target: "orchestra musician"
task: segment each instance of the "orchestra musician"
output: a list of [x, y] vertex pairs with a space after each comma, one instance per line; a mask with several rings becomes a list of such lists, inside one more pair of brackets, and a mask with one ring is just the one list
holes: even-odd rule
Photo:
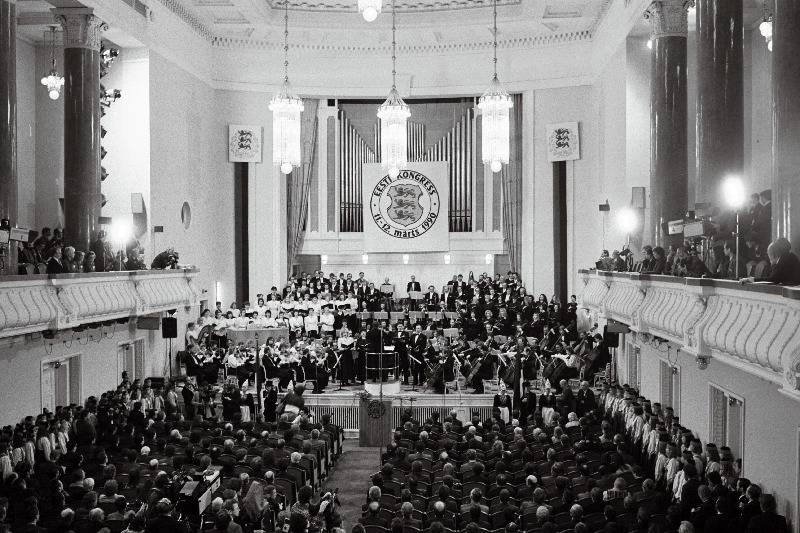
[[411, 369], [410, 360], [408, 356], [408, 349], [409, 335], [402, 322], [398, 322], [396, 326], [396, 332], [389, 334], [391, 338], [397, 358], [399, 359], [399, 364], [400, 372], [403, 377], [403, 384], [408, 386]]
[[428, 286], [428, 292], [425, 293], [423, 298], [428, 311], [437, 311], [439, 307], [440, 298], [433, 285]]
[[426, 367], [425, 358], [425, 354], [428, 343], [428, 337], [422, 331], [422, 325], [416, 324], [414, 333], [409, 337], [409, 361], [412, 367], [411, 372], [414, 385], [419, 387], [424, 381], [424, 371]]
[[370, 341], [367, 337], [368, 334], [366, 330], [362, 330], [360, 333], [355, 346], [357, 354], [356, 367], [356, 379], [363, 385], [366, 379], [366, 366], [367, 354], [370, 348]]

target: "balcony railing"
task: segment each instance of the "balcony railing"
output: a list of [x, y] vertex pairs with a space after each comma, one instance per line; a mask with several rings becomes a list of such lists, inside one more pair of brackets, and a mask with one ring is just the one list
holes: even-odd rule
[[199, 300], [199, 291], [192, 285], [197, 270], [179, 270], [130, 271], [97, 273], [17, 276], [0, 278], [0, 339], [41, 331], [67, 329], [84, 325], [154, 313], [183, 306], [196, 305]]
[[716, 359], [779, 384], [791, 395], [799, 397], [798, 376], [800, 369], [800, 288], [757, 284], [744, 284], [732, 281], [627, 273], [614, 273], [581, 270], [579, 275], [584, 284], [581, 297], [582, 307], [598, 313], [601, 318], [612, 319], [626, 324], [639, 335], [648, 335], [671, 341], [679, 345], [681, 350], [699, 357]]

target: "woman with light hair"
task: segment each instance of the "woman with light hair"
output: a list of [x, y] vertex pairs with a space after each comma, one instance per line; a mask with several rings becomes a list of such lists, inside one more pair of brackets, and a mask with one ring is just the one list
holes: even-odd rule
[[2, 479], [5, 480], [8, 476], [12, 474], [13, 470], [12, 463], [11, 465], [11, 460], [8, 454], [3, 454], [0, 458], [0, 474], [2, 475]]
[[262, 484], [256, 481], [252, 483], [246, 495], [243, 500], [242, 509], [249, 522], [253, 524], [259, 524], [267, 501], [264, 498], [264, 492]]
[[49, 461], [52, 448], [52, 444], [48, 432], [45, 428], [40, 428], [37, 433], [37, 442], [36, 444], [38, 452], [40, 452], [45, 461]]

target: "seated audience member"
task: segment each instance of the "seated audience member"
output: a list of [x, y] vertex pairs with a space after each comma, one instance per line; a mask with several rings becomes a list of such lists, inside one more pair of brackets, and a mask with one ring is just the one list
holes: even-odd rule
[[796, 255], [791, 252], [791, 244], [785, 239], [781, 238], [770, 244], [767, 249], [767, 254], [771, 265], [769, 277], [751, 277], [746, 279], [746, 281], [753, 282], [765, 282], [777, 284], [792, 285], [796, 285], [800, 284], [800, 261]]

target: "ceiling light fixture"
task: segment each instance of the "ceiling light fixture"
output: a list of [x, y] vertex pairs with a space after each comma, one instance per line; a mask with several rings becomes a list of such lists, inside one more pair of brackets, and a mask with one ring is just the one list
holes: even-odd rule
[[482, 162], [491, 165], [492, 172], [499, 172], [502, 168], [502, 164], [507, 164], [509, 160], [509, 110], [513, 105], [509, 94], [502, 89], [497, 74], [497, 0], [493, 1], [493, 55], [494, 75], [490, 86], [480, 98], [478, 106], [482, 113]]
[[358, 0], [358, 8], [365, 21], [369, 22], [373, 22], [382, 11], [382, 0]]
[[56, 68], [55, 49], [55, 37], [56, 27], [52, 26], [50, 30], [51, 48], [51, 55], [52, 67], [48, 75], [42, 78], [41, 81], [42, 85], [46, 86], [49, 96], [53, 100], [57, 100], [60, 95], [61, 89], [64, 83], [64, 78], [59, 76]]
[[288, 52], [289, 48], [288, 39], [288, 0], [284, 2], [285, 8], [285, 41], [284, 48], [285, 58], [284, 65], [285, 75], [281, 89], [270, 102], [269, 108], [273, 113], [273, 163], [280, 165], [280, 169], [283, 174], [290, 174], [294, 167], [298, 167], [301, 162], [301, 113], [304, 109], [302, 101], [294, 92], [289, 82], [288, 75]]
[[398, 176], [401, 169], [407, 166], [407, 120], [410, 116], [409, 106], [404, 102], [396, 89], [396, 23], [395, 4], [392, 0], [392, 86], [387, 99], [379, 108], [377, 115], [380, 120], [381, 132], [381, 143], [380, 152], [382, 166], [393, 179]]

